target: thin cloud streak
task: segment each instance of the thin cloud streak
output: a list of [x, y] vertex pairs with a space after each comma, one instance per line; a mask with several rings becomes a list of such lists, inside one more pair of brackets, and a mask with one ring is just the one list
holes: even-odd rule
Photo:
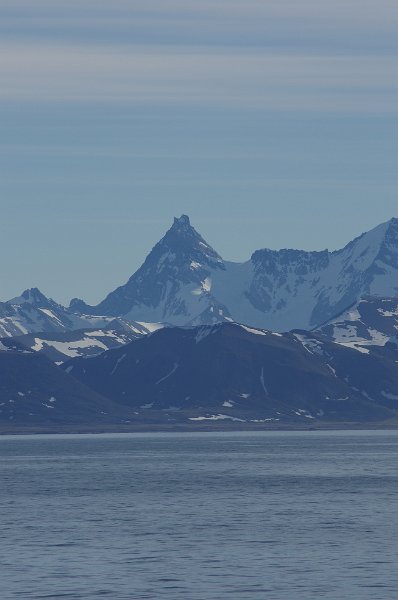
[[122, 14], [126, 17], [140, 17], [161, 16], [167, 19], [189, 15], [208, 17], [218, 15], [232, 19], [237, 17], [296, 18], [306, 18], [327, 20], [332, 18], [345, 22], [352, 19], [356, 23], [368, 22], [374, 25], [379, 22], [390, 23], [393, 16], [398, 14], [396, 0], [378, 0], [376, 7], [374, 0], [317, 0], [281, 0], [277, 2], [265, 2], [261, 0], [205, 0], [199, 2], [195, 0], [146, 0], [144, 3], [140, 0], [107, 0], [38, 0], [32, 4], [32, 0], [2, 0], [1, 10], [4, 15], [24, 13], [33, 17], [43, 15], [56, 15], [75, 14], [77, 18], [88, 13], [92, 17], [104, 17]]
[[78, 45], [36, 43], [26, 44], [3, 42], [0, 46], [0, 100], [9, 101], [120, 103], [167, 105], [200, 105], [237, 107], [276, 110], [301, 110], [377, 112], [397, 112], [396, 59], [384, 56], [348, 56], [295, 54], [221, 50], [216, 48], [126, 46]]
[[324, 48], [340, 53], [347, 51], [365, 52], [371, 48], [373, 52], [390, 53], [398, 48], [397, 36], [398, 6], [395, 0], [379, 0], [376, 6], [373, 0], [282, 0], [272, 2], [261, 0], [205, 0], [147, 0], [143, 2], [136, 0], [57, 0], [3, 0], [0, 4], [0, 33], [3, 38], [24, 40], [45, 38], [55, 40], [65, 39], [72, 43], [79, 41], [86, 44], [98, 41], [117, 45], [131, 40], [150, 45], [158, 43], [168, 44], [203, 44], [241, 46], [309, 48], [316, 52]]

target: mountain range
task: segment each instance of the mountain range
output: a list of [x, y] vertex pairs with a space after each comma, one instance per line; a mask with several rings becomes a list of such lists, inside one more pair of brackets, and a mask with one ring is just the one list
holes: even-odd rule
[[398, 295], [398, 219], [392, 219], [355, 239], [340, 250], [332, 252], [326, 250], [314, 252], [286, 249], [277, 251], [266, 249], [255, 251], [247, 262], [239, 263], [225, 261], [201, 236], [192, 226], [187, 216], [183, 215], [175, 221], [163, 238], [151, 251], [143, 264], [126, 283], [112, 292], [96, 306], [92, 307], [77, 299], [72, 300], [70, 309], [81, 314], [117, 316], [137, 321], [164, 322], [178, 326], [185, 325], [208, 324], [228, 320], [275, 331], [287, 331], [295, 328], [314, 329], [336, 317], [355, 303], [364, 295], [393, 296]]
[[66, 308], [33, 288], [12, 299], [0, 303], [0, 424], [3, 431], [40, 427], [82, 429], [159, 426], [194, 427], [223, 426], [329, 426], [334, 423], [397, 423], [398, 406], [398, 219], [393, 219], [363, 234], [338, 251], [256, 250], [244, 264], [225, 261], [192, 226], [187, 216], [182, 214], [154, 247], [136, 273], [95, 307], [75, 298]]
[[155, 411], [163, 415], [164, 420], [175, 422], [233, 421], [255, 423], [310, 423], [314, 421], [335, 421], [368, 422], [398, 417], [398, 370], [394, 361], [398, 356], [397, 351], [387, 358], [362, 353], [329, 341], [320, 335], [298, 330], [284, 334], [251, 328], [233, 323], [223, 323], [218, 325], [187, 328], [165, 328], [120, 348], [106, 352], [89, 360], [78, 358], [65, 363], [63, 369], [88, 387], [104, 395], [109, 399], [134, 411], [140, 418]]
[[139, 333], [145, 329], [145, 325], [122, 319], [118, 317], [83, 315], [77, 314], [47, 297], [37, 288], [32, 288], [26, 290], [19, 296], [5, 302], [0, 302], [0, 337], [13, 337], [38, 332], [64, 332], [87, 328], [124, 330]]

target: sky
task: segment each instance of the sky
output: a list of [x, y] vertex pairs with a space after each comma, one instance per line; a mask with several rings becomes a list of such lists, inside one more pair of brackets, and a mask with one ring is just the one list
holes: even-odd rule
[[398, 2], [390, 0], [149, 0], [0, 0], [0, 300], [7, 300], [29, 287], [38, 287], [47, 295], [65, 304], [74, 296], [95, 304], [130, 277], [171, 224], [174, 217], [185, 213], [208, 242], [227, 260], [246, 261], [257, 248], [337, 249], [351, 239], [398, 214]]

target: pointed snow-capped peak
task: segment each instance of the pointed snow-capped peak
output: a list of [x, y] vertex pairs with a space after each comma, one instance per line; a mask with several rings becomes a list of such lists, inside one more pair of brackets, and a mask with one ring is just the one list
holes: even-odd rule
[[26, 304], [32, 305], [37, 308], [47, 308], [55, 306], [56, 304], [53, 300], [48, 298], [36, 287], [27, 289], [19, 296], [11, 299], [6, 303], [15, 306], [20, 306]]
[[189, 216], [184, 214], [179, 218], [175, 217], [174, 218], [173, 228], [186, 229], [188, 229], [190, 226], [191, 228]]
[[183, 214], [180, 218], [174, 218], [174, 223], [162, 239], [153, 249], [148, 257], [149, 259], [153, 253], [156, 257], [161, 253], [169, 251], [181, 260], [186, 261], [186, 265], [191, 269], [197, 269], [201, 266], [207, 265], [212, 267], [219, 268], [223, 266], [223, 261], [221, 257], [203, 238], [195, 229], [191, 224], [188, 216]]
[[80, 301], [73, 301], [71, 307], [75, 310], [93, 314], [116, 315], [127, 315], [133, 307], [146, 307], [152, 309], [161, 305], [165, 307], [161, 315], [157, 315], [158, 320], [167, 320], [170, 311], [189, 315], [187, 304], [187, 299], [176, 297], [177, 292], [186, 286], [191, 286], [189, 297], [197, 295], [201, 297], [209, 291], [209, 274], [215, 270], [224, 270], [225, 266], [222, 258], [203, 238], [192, 226], [187, 215], [183, 215], [179, 218], [175, 218], [171, 227], [164, 236], [153, 248], [140, 268], [132, 276], [127, 283], [109, 294], [104, 301], [95, 307], [89, 307]]
[[194, 282], [200, 284], [209, 275], [209, 270], [225, 268], [223, 260], [220, 255], [216, 252], [192, 226], [188, 216], [183, 215], [179, 218], [175, 218], [172, 226], [150, 252], [141, 268], [132, 276], [127, 285], [131, 283], [135, 285], [144, 277], [157, 284], [165, 284], [169, 281], [174, 284], [179, 281], [181, 283], [190, 283]]

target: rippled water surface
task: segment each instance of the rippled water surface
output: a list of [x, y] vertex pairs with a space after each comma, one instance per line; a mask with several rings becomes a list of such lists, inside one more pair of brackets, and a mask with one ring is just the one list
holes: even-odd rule
[[232, 599], [309, 600], [321, 598], [345, 600], [392, 600], [398, 597], [398, 432], [280, 433], [248, 433], [156, 434], [85, 436], [33, 436], [0, 438], [0, 513], [1, 526], [0, 579], [0, 599], [122, 599], [215, 600]]

